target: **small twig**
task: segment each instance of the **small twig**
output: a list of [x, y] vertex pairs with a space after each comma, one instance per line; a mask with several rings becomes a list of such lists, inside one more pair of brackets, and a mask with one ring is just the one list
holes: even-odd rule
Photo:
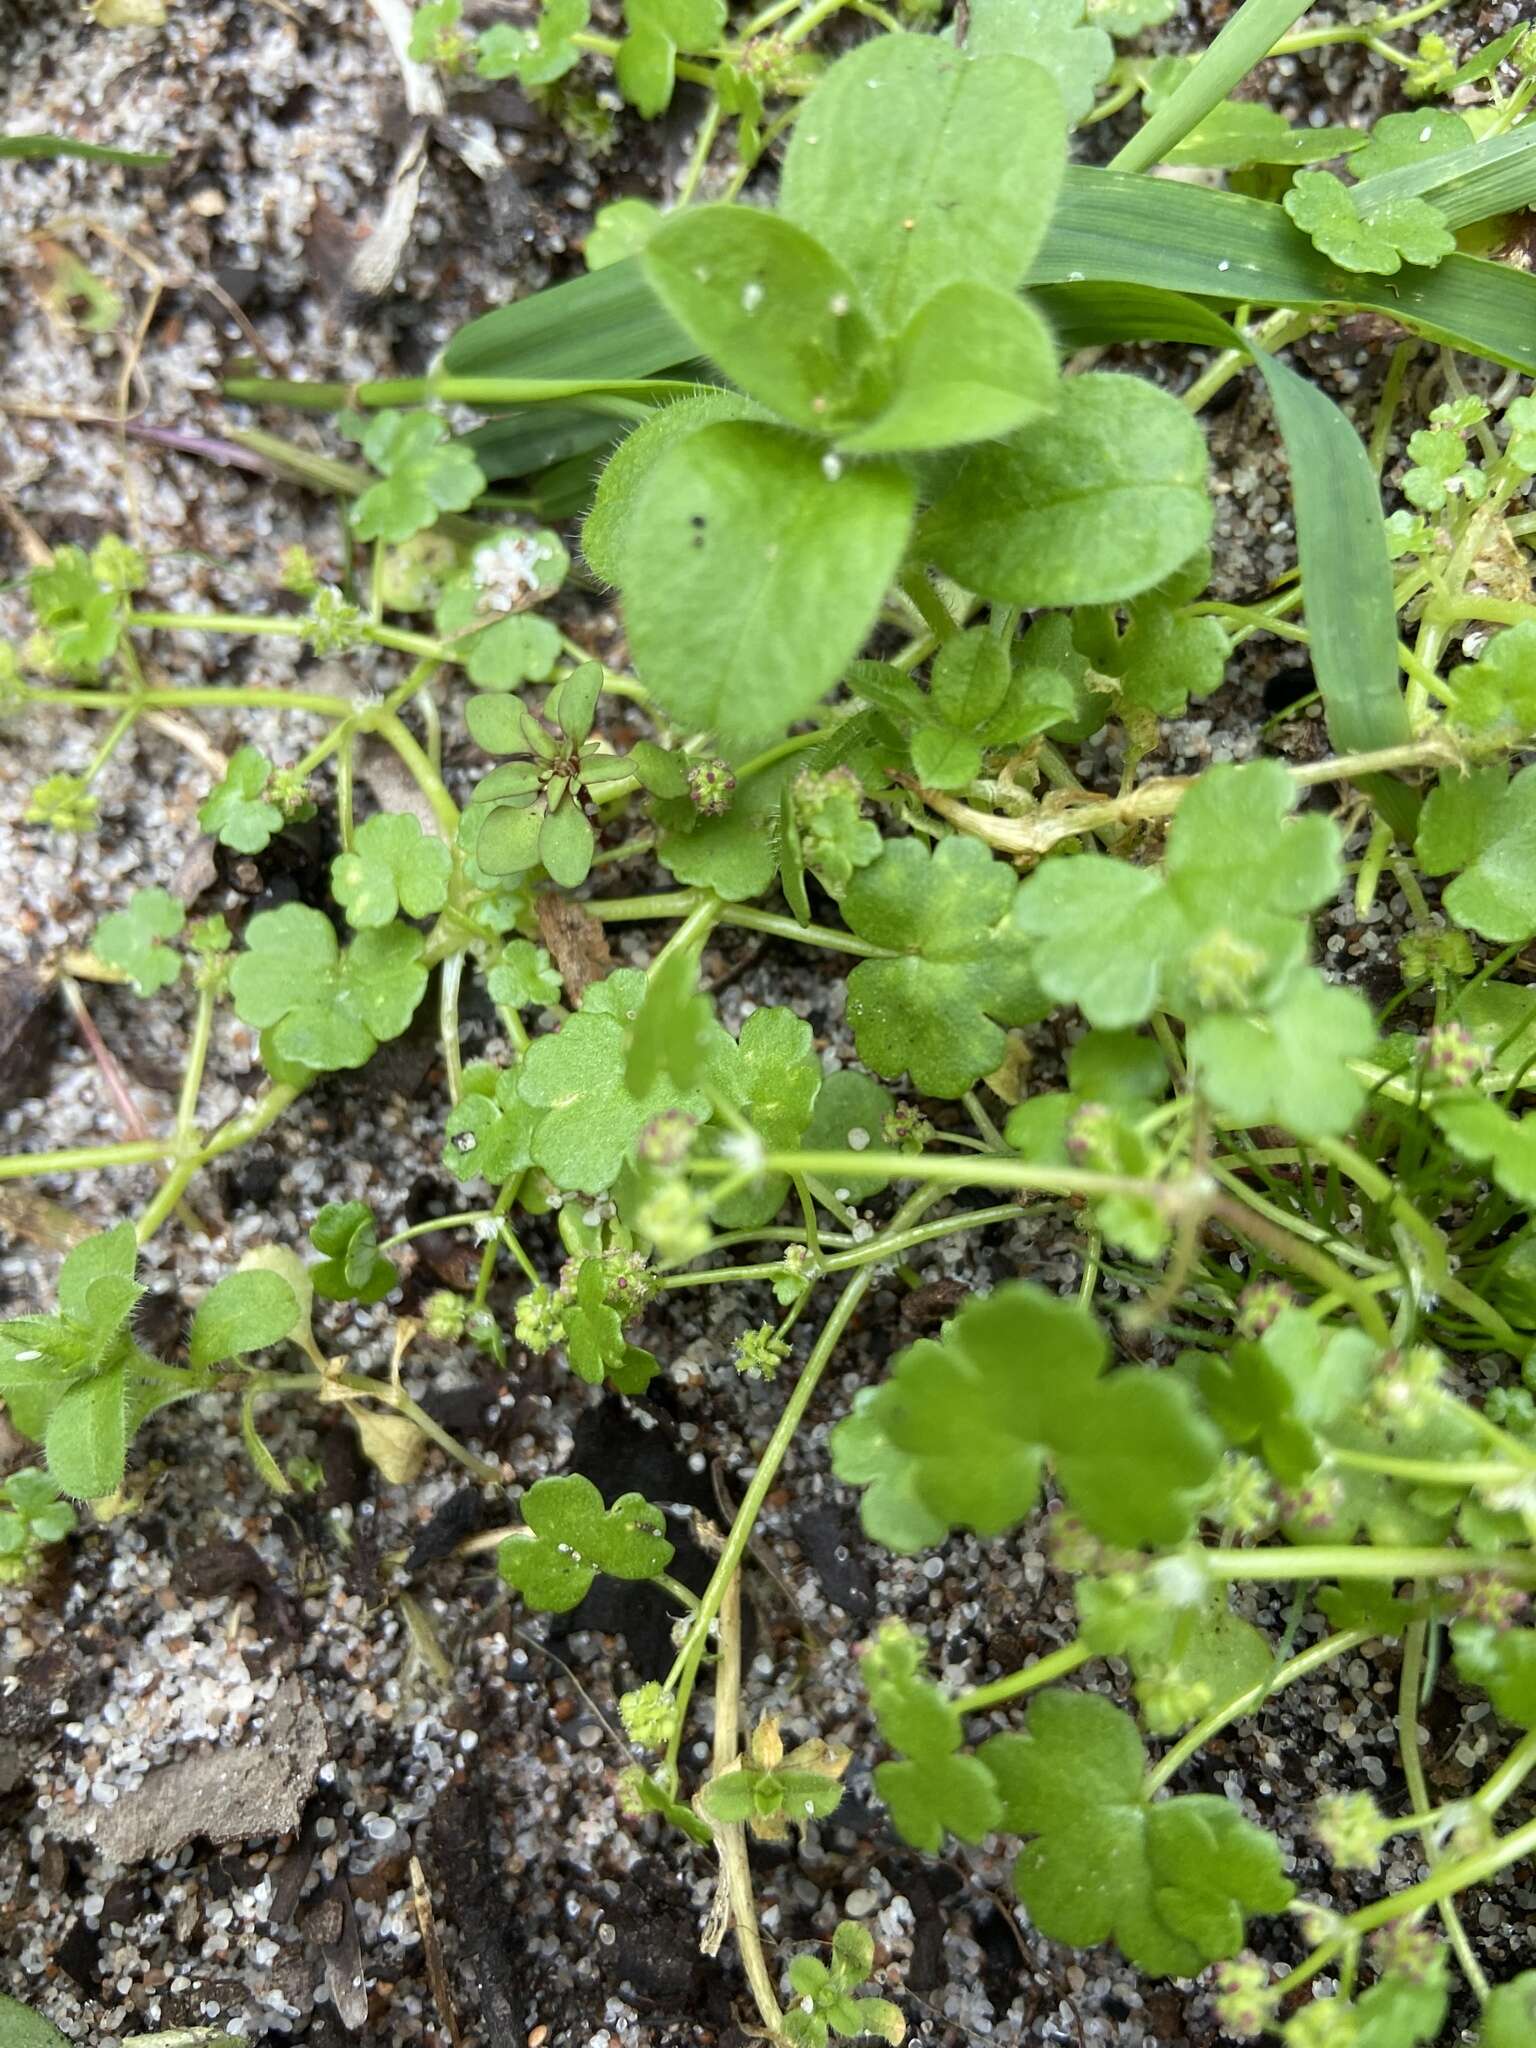
[[[712, 1916], [710, 1934], [734, 1924], [743, 1966], [760, 2015], [772, 2039], [778, 2040], [783, 2018], [764, 1951], [758, 1926], [744, 1824], [713, 1822], [721, 1863], [722, 1884], [728, 1906], [728, 1916]], [[740, 1660], [741, 1638], [740, 1575], [738, 1570], [728, 1579], [719, 1608], [712, 1771], [717, 1776], [736, 1762], [740, 1747]]]
[[91, 1053], [105, 1086], [117, 1107], [127, 1137], [146, 1140], [151, 1134], [130, 1092], [119, 1064], [101, 1036], [90, 1014], [79, 986], [69, 974], [60, 974], [59, 987], [83, 1040]]
[[428, 1978], [434, 2001], [453, 2048], [461, 2048], [462, 2036], [454, 2006], [437, 1930], [429, 1887], [419, 1858], [413, 1854], [409, 1864], [414, 1907], [421, 1935]]

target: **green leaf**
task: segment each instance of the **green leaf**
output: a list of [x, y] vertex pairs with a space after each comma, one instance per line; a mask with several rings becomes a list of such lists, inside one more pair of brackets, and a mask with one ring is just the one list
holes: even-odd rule
[[1045, 1012], [1016, 910], [1018, 887], [1013, 870], [974, 839], [956, 836], [929, 850], [916, 838], [888, 842], [878, 860], [852, 877], [841, 906], [847, 923], [859, 936], [897, 951], [902, 958], [861, 961], [848, 978], [847, 1014], [861, 1059], [887, 1077], [909, 1072], [916, 1089], [954, 1099], [1001, 1063], [1006, 1046], [1005, 1027], [1035, 1021]]
[[573, 38], [587, 28], [590, 18], [587, 0], [544, 0], [535, 27], [526, 30], [504, 22], [495, 23], [476, 38], [475, 70], [480, 77], [493, 80], [515, 75], [526, 90], [550, 85], [574, 67], [582, 53]]
[[589, 270], [601, 269], [643, 250], [652, 238], [664, 217], [660, 208], [645, 198], [625, 197], [597, 207], [583, 250], [583, 255]]
[[[1165, 155], [1168, 164], [1206, 168], [1240, 169], [1255, 165], [1308, 165], [1361, 149], [1363, 140], [1355, 130], [1345, 127], [1292, 126], [1276, 110], [1259, 102], [1224, 100]], [[1157, 101], [1150, 93], [1143, 100], [1150, 112]]]
[[[734, 1070], [726, 1089], [735, 1107], [745, 1116], [767, 1151], [790, 1150], [802, 1143], [822, 1084], [822, 1069], [814, 1050], [812, 1026], [786, 1008], [766, 1008], [754, 1011], [741, 1027]], [[727, 1229], [754, 1228], [771, 1220], [785, 1199], [790, 1184], [785, 1174], [761, 1175], [754, 1184], [716, 1203], [712, 1212], [717, 1223]]]
[[[590, 568], [601, 580], [616, 586], [625, 582], [625, 547], [649, 473], [671, 447], [708, 425], [739, 420], [751, 412], [750, 403], [733, 392], [719, 391], [683, 398], [658, 406], [645, 421], [621, 441], [602, 471], [594, 498], [581, 530], [581, 550]], [[686, 350], [686, 342], [679, 331], [679, 347]]]
[[1486, 1161], [1494, 1181], [1524, 1207], [1536, 1206], [1536, 1114], [1517, 1119], [1491, 1098], [1469, 1089], [1433, 1104], [1432, 1116], [1454, 1152], [1477, 1163]]
[[1149, 590], [1204, 546], [1211, 529], [1211, 509], [1205, 490], [1206, 452], [1199, 429], [1177, 400], [1136, 378], [1094, 371], [1065, 380], [1057, 410], [1012, 440], [973, 452], [921, 522], [917, 547], [962, 584], [998, 601], [1037, 608], [1113, 602]]
[[90, 1324], [93, 1316], [93, 1304], [102, 1299], [94, 1294], [98, 1281], [105, 1279], [131, 1283], [135, 1278], [138, 1250], [133, 1223], [124, 1221], [108, 1231], [85, 1238], [68, 1253], [61, 1266], [57, 1283], [57, 1299], [61, 1312], [79, 1323]]
[[252, 917], [246, 931], [247, 951], [236, 958], [229, 977], [236, 1010], [243, 1021], [271, 1034], [267, 1046], [279, 1061], [320, 1072], [359, 1067], [371, 1058], [377, 1044], [405, 1031], [426, 988], [427, 972], [421, 963], [422, 935], [400, 924], [362, 931], [342, 954], [329, 921], [319, 912], [297, 903]]
[[1377, 1042], [1371, 1009], [1359, 992], [1326, 984], [1314, 970], [1296, 976], [1282, 997], [1258, 1015], [1210, 1014], [1191, 1021], [1187, 1042], [1194, 1083], [1222, 1116], [1242, 1125], [1276, 1123], [1305, 1138], [1337, 1137], [1348, 1130], [1364, 1104], [1367, 1089], [1347, 1063], [1367, 1058]]
[[665, 306], [700, 347], [741, 388], [786, 420], [810, 430], [833, 435], [877, 411], [884, 395], [880, 343], [861, 308], [853, 280], [813, 236], [782, 218], [747, 206], [716, 205], [687, 209], [671, 217], [652, 238], [642, 258], [647, 276]]
[[1367, 143], [1352, 160], [1350, 168], [1354, 177], [1364, 180], [1459, 153], [1473, 143], [1473, 133], [1465, 118], [1445, 107], [1427, 107], [1421, 110], [1383, 115], [1373, 125]]
[[575, 1474], [540, 1479], [524, 1494], [521, 1505], [524, 1522], [534, 1533], [533, 1540], [509, 1538], [497, 1553], [501, 1579], [520, 1593], [527, 1605], [544, 1612], [566, 1612], [578, 1605], [599, 1572], [630, 1581], [653, 1578], [670, 1564], [674, 1548], [666, 1538], [663, 1512], [635, 1493], [626, 1493], [606, 1509], [595, 1485]]
[[1031, 60], [1052, 75], [1061, 95], [1069, 125], [1076, 126], [1092, 108], [1096, 87], [1108, 76], [1115, 56], [1107, 28], [1116, 33], [1135, 33], [1098, 20], [1097, 8], [1090, 4], [1086, 24], [1084, 0], [975, 0], [964, 42], [965, 54], [974, 59], [1006, 54]]
[[195, 1313], [188, 1336], [189, 1360], [194, 1369], [204, 1369], [279, 1343], [293, 1330], [300, 1317], [300, 1306], [289, 1283], [273, 1270], [250, 1269], [228, 1274], [209, 1291]]
[[246, 743], [231, 756], [224, 778], [213, 788], [198, 809], [198, 825], [225, 846], [246, 854], [262, 853], [284, 823], [284, 812], [265, 798], [272, 766], [259, 748]]
[[[660, 1080], [642, 1096], [633, 1094], [625, 1081], [629, 1034], [645, 994], [645, 975], [622, 968], [586, 990], [581, 1009], [556, 1032], [536, 1038], [517, 1069], [519, 1091], [525, 1102], [542, 1111], [531, 1145], [533, 1159], [559, 1187], [599, 1194], [616, 1180], [638, 1131], [664, 1109], [681, 1108], [702, 1118], [709, 1108], [705, 1099]], [[730, 1044], [722, 1030], [718, 1042]]]
[[148, 995], [171, 985], [180, 977], [183, 957], [164, 942], [180, 934], [185, 923], [185, 909], [163, 887], [137, 889], [125, 910], [110, 914], [98, 924], [91, 945], [98, 958], [128, 975], [138, 995]]
[[497, 1069], [481, 1061], [465, 1067], [460, 1101], [447, 1115], [442, 1162], [461, 1183], [482, 1176], [494, 1185], [501, 1186], [532, 1163], [531, 1143], [539, 1115], [519, 1094], [517, 1069]]
[[780, 730], [824, 695], [859, 648], [899, 565], [911, 517], [913, 481], [894, 464], [870, 461], [846, 468], [797, 436], [759, 424], [709, 425], [671, 445], [647, 474], [625, 558], [625, 614], [636, 666], [667, 714], [682, 724], [736, 734]]
[[839, 434], [841, 448], [862, 453], [920, 451], [1003, 437], [1056, 405], [1059, 391], [1055, 344], [1040, 317], [1019, 299], [980, 282], [960, 280], [935, 292], [913, 315], [897, 339], [891, 356], [892, 394], [889, 402], [870, 423]]
[[357, 1200], [324, 1205], [309, 1228], [310, 1243], [323, 1254], [321, 1261], [308, 1269], [308, 1278], [314, 1292], [329, 1300], [355, 1300], [367, 1305], [385, 1298], [399, 1279], [392, 1262], [379, 1249], [375, 1220], [368, 1204]]
[[553, 1008], [562, 1001], [563, 986], [546, 949], [525, 939], [513, 938], [506, 943], [496, 964], [486, 977], [487, 990], [493, 1002], [518, 1011], [530, 1008]]
[[927, 36], [886, 35], [866, 43], [834, 64], [805, 103], [790, 136], [781, 182], [780, 207], [784, 217], [817, 237], [850, 271], [876, 324], [890, 332], [942, 287], [963, 279], [1012, 291], [1044, 238], [1065, 163], [1065, 117], [1055, 82], [1036, 64], [1010, 54], [970, 58]]
[[937, 1341], [925, 1340], [898, 1354], [888, 1378], [832, 1437], [834, 1471], [871, 1486], [862, 1508], [867, 1528], [887, 1542], [914, 1533], [923, 1513], [929, 1530], [968, 1528], [987, 1539], [1020, 1522], [1034, 1507], [1047, 1454], [1070, 1504], [1097, 1533], [1117, 1544], [1159, 1546], [1181, 1542], [1194, 1526], [1196, 1503], [1216, 1468], [1221, 1445], [1182, 1381], [1169, 1374], [1131, 1368], [1101, 1378], [1108, 1348], [1090, 1314], [1027, 1283], [1013, 1283], [969, 1304]]
[[[1179, 607], [1187, 598], [1168, 595], [1171, 584], [1183, 589], [1184, 579], [1177, 574], [1130, 604], [1122, 630], [1112, 610], [1080, 609], [1074, 617], [1074, 643], [1098, 673], [1118, 680], [1122, 702], [1164, 717], [1180, 716], [1191, 696], [1205, 696], [1221, 685], [1229, 649], [1226, 632], [1215, 617], [1188, 617]], [[1197, 579], [1191, 597], [1203, 589], [1209, 573], [1209, 557], [1201, 550], [1195, 561]]]
[[112, 1495], [122, 1487], [127, 1449], [127, 1370], [119, 1365], [69, 1387], [49, 1413], [44, 1438], [49, 1472], [61, 1490], [77, 1499], [92, 1500]]
[[1130, 1962], [1152, 1975], [1192, 1976], [1206, 1963], [1235, 1954], [1243, 1944], [1245, 1915], [1284, 1911], [1294, 1889], [1282, 1873], [1280, 1843], [1248, 1822], [1234, 1804], [1222, 1796], [1188, 1796], [1149, 1803], [1143, 1793], [1145, 1757], [1131, 1717], [1099, 1695], [1051, 1689], [1032, 1700], [1023, 1734], [993, 1736], [978, 1753], [1000, 1788], [1008, 1829], [1032, 1836], [1015, 1863], [1014, 1885], [1039, 1932], [1075, 1947], [1093, 1947], [1112, 1938]]
[[[4, 1994], [0, 1994], [0, 2026], [8, 2048], [71, 2048], [66, 2036], [42, 2017]], [[56, 138], [32, 137], [0, 137], [0, 155], [24, 153], [6, 147], [18, 141], [48, 141]], [[77, 151], [72, 148], [60, 153], [73, 154]], [[142, 161], [163, 161], [162, 158]], [[88, 146], [80, 145], [82, 151]]]
[[[824, 1076], [802, 1138], [805, 1150], [862, 1150], [881, 1147], [883, 1121], [895, 1105], [893, 1096], [878, 1081], [853, 1068], [843, 1068]], [[887, 1177], [846, 1170], [838, 1176], [835, 1190], [841, 1199], [857, 1204], [868, 1200], [889, 1185]]]
[[1047, 861], [1020, 887], [1017, 926], [1037, 940], [1036, 965], [1043, 988], [1056, 1001], [1077, 1003], [1091, 1024], [1117, 1030], [1144, 1021], [1156, 1007], [1230, 1010], [1279, 999], [1303, 958], [1307, 939], [1306, 914], [1333, 894], [1339, 878], [1338, 833], [1320, 816], [1290, 817], [1298, 792], [1281, 763], [1261, 761], [1209, 770], [1188, 793], [1169, 833], [1163, 875], [1094, 854]]
[[974, 1757], [959, 1754], [963, 1731], [959, 1714], [947, 1697], [922, 1672], [923, 1653], [919, 1640], [900, 1623], [885, 1623], [863, 1657], [862, 1671], [882, 1737], [893, 1748], [903, 1752], [904, 1762], [877, 1764], [873, 1776], [878, 1793], [890, 1809], [893, 1822], [906, 1841], [930, 1853], [938, 1851], [946, 1832], [973, 1843], [981, 1841], [999, 1822], [1000, 1802], [990, 1774]]
[[[1536, 2034], [1536, 1970], [1528, 1970], [1495, 1987], [1483, 2009], [1480, 2048], [1523, 2048]], [[23, 2041], [19, 2048], [31, 2048], [31, 2044]]]
[[555, 808], [545, 810], [539, 829], [537, 847], [539, 861], [552, 881], [563, 889], [574, 889], [584, 881], [590, 871], [595, 850], [595, 834], [574, 792]]
[[1521, 1626], [1502, 1630], [1489, 1623], [1458, 1622], [1450, 1629], [1458, 1674], [1487, 1693], [1501, 1719], [1523, 1729], [1536, 1729], [1536, 1629]]
[[97, 678], [116, 652], [122, 631], [120, 595], [102, 585], [83, 549], [68, 544], [55, 550], [47, 565], [33, 570], [28, 577], [29, 594], [37, 622], [46, 635], [51, 660], [66, 677], [82, 682]]
[[1455, 240], [1442, 215], [1425, 200], [1414, 197], [1371, 198], [1368, 187], [1349, 187], [1329, 171], [1305, 170], [1299, 173], [1284, 196], [1285, 210], [1320, 251], [1347, 270], [1392, 275], [1399, 271], [1403, 262], [1431, 266], [1455, 249]]
[[453, 856], [441, 839], [425, 833], [418, 819], [411, 813], [384, 813], [369, 818], [355, 832], [352, 851], [339, 855], [331, 865], [332, 891], [354, 929], [387, 927], [401, 911], [414, 918], [434, 915], [446, 903]]
[[382, 476], [356, 499], [348, 515], [353, 532], [361, 539], [400, 543], [436, 523], [442, 513], [466, 510], [486, 487], [486, 478], [468, 449], [449, 441], [447, 424], [431, 413], [384, 410], [363, 421], [343, 417], [342, 430], [358, 440], [368, 461]]
[[629, 1036], [624, 1077], [627, 1090], [641, 1098], [665, 1082], [684, 1091], [696, 1085], [720, 1057], [720, 1032], [710, 1000], [698, 992], [699, 959], [696, 949], [673, 952], [652, 969]]
[[1507, 782], [1503, 765], [1494, 765], [1465, 774], [1444, 773], [1423, 807], [1415, 850], [1420, 867], [1427, 875], [1455, 874], [1442, 895], [1443, 906], [1457, 922], [1499, 943], [1523, 940], [1536, 931], [1536, 767], [1526, 767]]

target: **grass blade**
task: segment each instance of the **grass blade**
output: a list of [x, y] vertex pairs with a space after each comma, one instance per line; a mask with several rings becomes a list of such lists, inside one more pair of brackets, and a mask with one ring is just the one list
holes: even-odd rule
[[[1432, 271], [1407, 269], [1391, 279], [1341, 272], [1317, 252], [1277, 205], [1199, 187], [1074, 166], [1069, 172], [1052, 227], [1030, 273], [1032, 287], [1063, 287], [1047, 297], [1064, 339], [1074, 339], [1073, 286], [1140, 285], [1226, 304], [1289, 305], [1308, 311], [1372, 309], [1441, 343], [1536, 375], [1536, 276], [1477, 258], [1453, 254]], [[482, 316], [462, 329], [447, 348], [442, 366], [452, 374], [641, 377], [677, 367], [691, 357], [691, 345], [652, 296], [634, 258]], [[1165, 338], [1199, 339], [1199, 334], [1172, 331]], [[1176, 307], [1164, 312], [1177, 325]]]
[[68, 157], [133, 168], [155, 168], [171, 162], [171, 156], [166, 153], [135, 152], [93, 144], [68, 137], [45, 133], [0, 136], [0, 159], [53, 159]]
[[1111, 168], [1123, 172], [1141, 172], [1157, 162], [1226, 97], [1231, 88], [1259, 62], [1307, 9], [1312, 0], [1246, 0], [1166, 102], [1111, 161]]
[[1445, 345], [1536, 375], [1536, 276], [1505, 265], [1457, 254], [1430, 271], [1409, 267], [1389, 278], [1342, 272], [1317, 252], [1278, 205], [1189, 185], [1079, 167], [1069, 171], [1056, 216], [1028, 279], [1032, 286], [1112, 283], [1150, 286], [1230, 304], [1292, 306], [1304, 311], [1374, 310]]
[[438, 366], [453, 376], [514, 375], [607, 378], [646, 376], [681, 363], [693, 353], [693, 346], [650, 291], [636, 258], [630, 258], [495, 310], [469, 323], [450, 340]]
[[1536, 120], [1507, 133], [1487, 138], [1460, 152], [1380, 173], [1361, 182], [1373, 200], [1419, 196], [1432, 203], [1455, 229], [1536, 203]]

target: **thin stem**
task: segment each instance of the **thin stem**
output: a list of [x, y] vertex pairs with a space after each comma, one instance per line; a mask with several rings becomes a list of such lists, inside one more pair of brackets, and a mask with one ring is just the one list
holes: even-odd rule
[[173, 1137], [125, 1141], [101, 1147], [78, 1147], [0, 1157], [0, 1182], [57, 1174], [70, 1174], [151, 1163], [174, 1156], [177, 1148]]
[[[1432, 1811], [1418, 1740], [1418, 1711], [1423, 1681], [1425, 1643], [1428, 1624], [1423, 1618], [1411, 1621], [1404, 1635], [1396, 1722], [1400, 1760], [1414, 1813], [1423, 1816]], [[1477, 1962], [1454, 1902], [1447, 1897], [1438, 1902], [1439, 1913], [1461, 1969], [1480, 2004], [1485, 2003], [1489, 1994], [1488, 1980]], [[1419, 1831], [1427, 1859], [1433, 1862], [1435, 1830], [1428, 1824]]]
[[[730, 1583], [746, 1551], [756, 1521], [823, 1374], [874, 1277], [874, 1268], [864, 1267], [849, 1280], [819, 1334], [759, 1462], [753, 1478], [743, 1498], [674, 1670], [679, 1686], [680, 1714], [687, 1703], [680, 1679], [689, 1657], [699, 1654]], [[910, 1199], [897, 1214], [896, 1228], [908, 1228], [935, 1196], [926, 1189]]]
[[1332, 1634], [1287, 1661], [1280, 1668], [1207, 1713], [1150, 1770], [1144, 1784], [1148, 1799], [1163, 1788], [1215, 1733], [1260, 1706], [1265, 1699], [1373, 1639], [1367, 1628]]
[[1511, 1552], [1340, 1545], [1266, 1547], [1252, 1550], [1210, 1549], [1196, 1553], [1197, 1562], [1213, 1578], [1229, 1582], [1241, 1581], [1276, 1582], [1301, 1578], [1346, 1579], [1463, 1578], [1470, 1574], [1493, 1572], [1527, 1583], [1536, 1583], [1536, 1556], [1524, 1557]]
[[1002, 1678], [973, 1689], [955, 1697], [952, 1704], [961, 1715], [981, 1712], [1023, 1695], [1068, 1675], [1093, 1658], [1095, 1653], [1079, 1639]]

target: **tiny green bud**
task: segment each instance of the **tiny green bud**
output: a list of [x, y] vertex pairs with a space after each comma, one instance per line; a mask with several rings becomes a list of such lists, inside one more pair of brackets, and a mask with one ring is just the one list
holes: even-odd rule
[[791, 1243], [783, 1254], [784, 1272], [772, 1283], [775, 1298], [781, 1306], [789, 1307], [802, 1298], [820, 1272], [819, 1264], [807, 1245]]
[[498, 1365], [505, 1365], [507, 1356], [505, 1342], [499, 1322], [487, 1308], [472, 1309], [465, 1322], [465, 1336], [475, 1348], [492, 1357]]
[[96, 581], [108, 590], [125, 595], [142, 589], [147, 579], [148, 566], [143, 554], [116, 535], [108, 534], [99, 541], [91, 553], [90, 570]]
[[1221, 930], [1212, 934], [1194, 949], [1188, 957], [1188, 971], [1197, 1000], [1207, 1009], [1232, 1009], [1245, 1007], [1252, 997], [1256, 984], [1265, 964], [1265, 956], [1262, 950], [1242, 940], [1229, 931]]
[[365, 621], [360, 608], [348, 601], [337, 586], [322, 584], [314, 591], [308, 615], [309, 625], [306, 637], [312, 651], [320, 655], [343, 652], [361, 644], [365, 638]]
[[1259, 1338], [1270, 1328], [1282, 1312], [1296, 1302], [1295, 1294], [1286, 1282], [1277, 1278], [1267, 1278], [1250, 1283], [1238, 1296], [1236, 1326], [1239, 1335], [1250, 1340]]
[[274, 768], [269, 777], [265, 794], [269, 800], [279, 808], [289, 821], [298, 821], [313, 815], [314, 805], [311, 799], [308, 778], [300, 774], [295, 766]]
[[1317, 1473], [1294, 1490], [1284, 1492], [1278, 1497], [1282, 1521], [1295, 1523], [1310, 1531], [1321, 1532], [1333, 1527], [1342, 1506], [1344, 1489], [1342, 1483], [1334, 1474]]
[[284, 590], [303, 597], [313, 597], [319, 586], [319, 576], [314, 560], [305, 546], [295, 544], [284, 548], [279, 555], [279, 583]]
[[1240, 2040], [1257, 2039], [1271, 2022], [1277, 2003], [1270, 1988], [1268, 1967], [1249, 1951], [1219, 1965], [1214, 1972], [1213, 1989], [1217, 2018], [1224, 2030]]
[[915, 1104], [901, 1100], [882, 1119], [881, 1133], [884, 1142], [896, 1149], [913, 1154], [920, 1152], [934, 1137], [934, 1126]]
[[1335, 1997], [1315, 1999], [1284, 2024], [1283, 2039], [1287, 2048], [1353, 2048], [1359, 2037], [1360, 2023], [1357, 2015], [1348, 2001]]
[[641, 1232], [652, 1240], [665, 1260], [679, 1262], [696, 1256], [708, 1247], [712, 1235], [707, 1202], [679, 1180], [662, 1186], [643, 1203], [637, 1220]]
[[518, 1299], [514, 1311], [514, 1334], [517, 1342], [530, 1352], [540, 1355], [564, 1340], [565, 1331], [556, 1294], [547, 1286], [541, 1284], [533, 1287]]
[[1467, 1028], [1455, 1020], [1437, 1024], [1424, 1041], [1426, 1072], [1442, 1085], [1457, 1089], [1471, 1086], [1484, 1066], [1484, 1053]]
[[694, 764], [688, 771], [689, 795], [696, 809], [705, 816], [722, 815], [730, 809], [737, 780], [728, 763], [716, 756]]
[[428, 1334], [439, 1341], [455, 1341], [463, 1335], [470, 1310], [470, 1303], [462, 1296], [448, 1290], [438, 1290], [428, 1297], [424, 1307], [423, 1321]]
[[621, 1721], [629, 1738], [641, 1748], [664, 1749], [671, 1739], [677, 1723], [677, 1703], [674, 1695], [658, 1682], [652, 1681], [621, 1695], [618, 1702]]
[[735, 1341], [734, 1361], [737, 1371], [745, 1376], [771, 1381], [775, 1378], [780, 1364], [789, 1354], [789, 1345], [777, 1336], [771, 1324], [763, 1324], [740, 1335]]
[[1488, 1571], [1469, 1574], [1463, 1581], [1456, 1611], [1460, 1620], [1488, 1625], [1502, 1633], [1514, 1624], [1528, 1604], [1528, 1595], [1499, 1573]]
[[1361, 1791], [1324, 1795], [1313, 1810], [1311, 1826], [1315, 1837], [1336, 1868], [1347, 1870], [1375, 1870], [1379, 1867], [1380, 1847], [1391, 1831], [1370, 1793]]
[[1373, 1960], [1383, 1976], [1396, 1976], [1418, 1985], [1427, 1984], [1443, 1966], [1445, 1953], [1443, 1946], [1429, 1928], [1402, 1920], [1389, 1923], [1376, 1932], [1371, 1942]]
[[661, 1112], [643, 1127], [637, 1140], [636, 1153], [640, 1163], [662, 1170], [676, 1169], [687, 1159], [698, 1129], [697, 1120], [681, 1109], [669, 1109]]
[[79, 834], [93, 830], [97, 823], [98, 804], [81, 778], [67, 774], [54, 774], [36, 786], [31, 793], [25, 813], [26, 822], [46, 826], [61, 832]]
[[1441, 1390], [1442, 1358], [1430, 1347], [1420, 1345], [1403, 1352], [1390, 1351], [1382, 1358], [1370, 1390], [1371, 1407], [1382, 1419], [1400, 1427], [1417, 1428], [1428, 1422], [1437, 1408]]
[[1268, 1473], [1258, 1459], [1230, 1453], [1223, 1463], [1207, 1513], [1216, 1524], [1234, 1535], [1247, 1536], [1257, 1535], [1271, 1526], [1276, 1518], [1277, 1504]]

